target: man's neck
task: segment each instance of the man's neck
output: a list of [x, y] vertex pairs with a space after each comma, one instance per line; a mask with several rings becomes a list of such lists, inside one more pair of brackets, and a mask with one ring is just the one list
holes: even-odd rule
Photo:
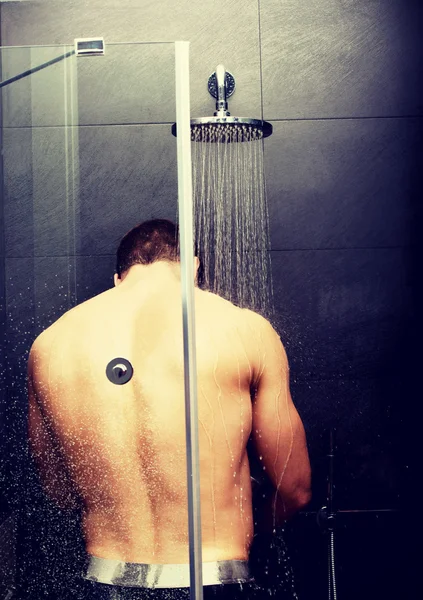
[[163, 287], [176, 284], [180, 282], [180, 267], [179, 263], [173, 263], [165, 261], [159, 261], [148, 265], [133, 265], [125, 275], [122, 280], [119, 286], [122, 290], [141, 286], [144, 287]]

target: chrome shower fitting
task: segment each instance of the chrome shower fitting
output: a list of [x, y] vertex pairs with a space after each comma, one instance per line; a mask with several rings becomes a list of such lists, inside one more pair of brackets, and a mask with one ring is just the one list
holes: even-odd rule
[[226, 71], [224, 65], [218, 65], [215, 72], [211, 74], [208, 80], [208, 91], [216, 100], [216, 110], [213, 116], [223, 117], [230, 116], [227, 100], [235, 91], [235, 80], [233, 76], [230, 72]]
[[[229, 143], [254, 141], [271, 135], [273, 130], [272, 124], [264, 120], [241, 117], [231, 117], [229, 112], [227, 99], [235, 92], [235, 80], [232, 74], [226, 70], [224, 66], [220, 64], [208, 79], [208, 91], [216, 100], [216, 109], [214, 116], [191, 119], [191, 140], [195, 142], [206, 142], [211, 143], [218, 142]], [[175, 122], [172, 126], [172, 135], [177, 135]]]

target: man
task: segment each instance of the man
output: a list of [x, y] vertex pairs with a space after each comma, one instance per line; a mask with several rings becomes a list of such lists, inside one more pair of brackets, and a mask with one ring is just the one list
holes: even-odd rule
[[[84, 538], [88, 560], [85, 573], [87, 598], [189, 598], [189, 574], [182, 324], [180, 274], [176, 227], [167, 220], [155, 220], [141, 224], [125, 235], [118, 248], [115, 287], [70, 310], [37, 338], [31, 350], [29, 362], [29, 433], [31, 449], [39, 468], [45, 492], [62, 508], [81, 506]], [[205, 596], [247, 597], [253, 589], [247, 563], [253, 531], [250, 473], [246, 447], [251, 435], [258, 457], [276, 490], [274, 505], [278, 519], [286, 519], [310, 500], [310, 469], [303, 426], [290, 397], [287, 358], [277, 334], [264, 318], [210, 293], [195, 288], [195, 302], [201, 492], [203, 582]]]

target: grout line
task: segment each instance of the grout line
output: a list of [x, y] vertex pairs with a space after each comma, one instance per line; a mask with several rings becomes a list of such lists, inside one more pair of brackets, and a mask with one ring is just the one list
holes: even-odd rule
[[[410, 250], [420, 248], [420, 246], [411, 244], [407, 246], [396, 245], [398, 246], [337, 246], [325, 248], [272, 248], [269, 252], [331, 252], [339, 250], [349, 251], [350, 250]], [[104, 257], [115, 257], [117, 254], [113, 253], [101, 254], [89, 254], [83, 253], [79, 254], [38, 254], [18, 255], [0, 254], [0, 258], [76, 258], [80, 256], [90, 256], [99, 258]]]
[[[11, 49], [19, 50], [20, 49], [35, 49], [35, 50], [43, 48], [60, 48], [69, 46], [70, 48], [74, 48], [74, 42], [73, 40], [67, 43], [47, 44], [25, 45], [9, 45], [1, 46], [0, 50]], [[138, 41], [126, 42], [105, 42], [105, 46], [123, 46], [134, 45], [138, 46], [147, 45], [174, 45], [176, 41], [158, 41], [142, 42]], [[86, 60], [87, 56], [82, 59]]]
[[[318, 117], [296, 118], [289, 119], [287, 118], [268, 118], [267, 120], [272, 123], [320, 122], [335, 121], [349, 121], [372, 120], [396, 120], [419, 119], [423, 119], [423, 115], [397, 115], [375, 116], [339, 117]], [[139, 122], [117, 123], [81, 123], [69, 126], [64, 124], [50, 125], [38, 125], [4, 126], [2, 130], [31, 129], [48, 129], [68, 127], [88, 128], [101, 127], [129, 127], [152, 126], [169, 126], [173, 125], [173, 121], [164, 121], [160, 122]], [[263, 116], [263, 108], [262, 113]]]
[[259, 47], [259, 54], [260, 76], [260, 87], [261, 109], [261, 119], [264, 120], [264, 109], [263, 86], [263, 78], [262, 55], [262, 46], [261, 23], [261, 7], [260, 0], [258, 0], [258, 25]]
[[111, 257], [115, 258], [117, 254], [114, 253], [110, 254], [86, 254], [64, 255], [52, 255], [48, 254], [36, 255], [18, 256], [12, 255], [10, 256], [8, 255], [3, 258], [10, 259], [22, 259], [45, 258], [66, 258], [70, 260], [73, 260], [80, 257], [87, 257], [104, 258]]
[[370, 250], [401, 250], [417, 248], [419, 246], [410, 244], [410, 245], [377, 246], [364, 246], [342, 247], [331, 247], [309, 248], [271, 248], [270, 252], [308, 252], [331, 251]]
[[128, 123], [109, 123], [87, 124], [82, 124], [68, 125], [64, 124], [50, 125], [32, 125], [10, 126], [4, 126], [2, 130], [41, 129], [81, 128], [108, 127], [129, 127], [152, 126], [172, 126], [174, 122], [171, 121], [167, 122], [150, 122]]
[[267, 120], [271, 122], [301, 122], [316, 121], [320, 122], [331, 121], [347, 121], [370, 120], [380, 120], [387, 119], [391, 120], [398, 119], [419, 119], [423, 118], [423, 114], [411, 114], [409, 115], [392, 115], [370, 116], [353, 116], [331, 117], [309, 117], [287, 118], [268, 118]]
[[[300, 252], [341, 251], [380, 250], [412, 250], [421, 247], [417, 245], [398, 245], [396, 246], [374, 246], [352, 247], [303, 248], [271, 248], [270, 253]], [[45, 258], [67, 258], [71, 260], [81, 257], [106, 258], [111, 257], [115, 258], [115, 253], [101, 254], [91, 254], [55, 255], [48, 254], [34, 255], [0, 255], [0, 258], [11, 259], [22, 259]]]

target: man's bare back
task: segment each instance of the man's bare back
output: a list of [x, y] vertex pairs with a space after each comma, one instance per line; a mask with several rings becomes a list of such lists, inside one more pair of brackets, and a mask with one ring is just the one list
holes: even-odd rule
[[[141, 274], [69, 311], [37, 339], [31, 351], [29, 367], [30, 405], [30, 441], [47, 493], [64, 507], [82, 502], [84, 535], [88, 554], [138, 563], [188, 563], [188, 548], [182, 319], [179, 280], [172, 265], [162, 262], [131, 269]], [[203, 562], [230, 559], [246, 560], [253, 534], [250, 475], [246, 446], [251, 433], [266, 470], [283, 498], [287, 515], [308, 500], [309, 467], [302, 424], [290, 398], [286, 357], [276, 333], [260, 315], [238, 308], [215, 295], [196, 289], [195, 293]], [[115, 385], [106, 378], [106, 365], [117, 356], [129, 360], [134, 370], [132, 379], [124, 385]]]

